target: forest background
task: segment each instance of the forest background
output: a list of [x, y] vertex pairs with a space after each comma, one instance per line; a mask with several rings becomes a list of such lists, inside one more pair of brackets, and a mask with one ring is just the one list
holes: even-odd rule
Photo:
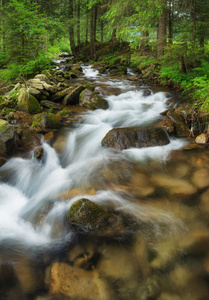
[[37, 73], [51, 65], [52, 59], [60, 52], [71, 52], [79, 62], [87, 59], [91, 62], [97, 60], [114, 64], [125, 64], [132, 67], [137, 67], [139, 71], [148, 68], [150, 72], [157, 74], [159, 83], [164, 85], [177, 86], [190, 101], [194, 101], [196, 107], [205, 111], [209, 111], [209, 0], [88, 0], [0, 0], [0, 77], [1, 83], [13, 80], [20, 74], [26, 78], [32, 74]]

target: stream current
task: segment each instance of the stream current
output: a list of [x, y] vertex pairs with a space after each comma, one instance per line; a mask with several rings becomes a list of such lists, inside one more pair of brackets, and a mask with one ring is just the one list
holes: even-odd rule
[[[31, 151], [29, 160], [19, 157], [11, 158], [0, 170], [0, 299], [32, 299], [36, 300], [63, 299], [117, 300], [121, 299], [158, 300], [202, 300], [209, 300], [209, 224], [208, 220], [209, 210], [207, 203], [209, 196], [209, 159], [206, 152], [200, 150], [190, 151], [182, 150], [187, 143], [185, 139], [170, 138], [170, 144], [163, 146], [128, 149], [118, 152], [102, 147], [100, 143], [110, 129], [122, 127], [138, 127], [153, 124], [162, 118], [160, 113], [169, 108], [168, 100], [173, 97], [171, 92], [153, 90], [149, 96], [144, 97], [143, 92], [146, 87], [131, 81], [112, 78], [108, 76], [99, 76], [97, 71], [88, 66], [83, 66], [84, 76], [80, 81], [90, 81], [108, 102], [109, 106], [107, 110], [100, 109], [83, 114], [81, 123], [74, 128], [66, 128], [52, 145], [43, 142], [44, 154], [42, 161], [35, 160]], [[74, 234], [66, 224], [66, 216], [72, 204], [82, 197], [103, 205], [111, 205], [117, 210], [125, 211], [138, 220], [142, 226], [132, 241], [116, 240], [110, 241]]]

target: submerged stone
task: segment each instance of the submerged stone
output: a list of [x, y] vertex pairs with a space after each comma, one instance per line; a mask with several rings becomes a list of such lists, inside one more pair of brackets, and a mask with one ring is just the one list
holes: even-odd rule
[[90, 271], [85, 270], [77, 267], [73, 267], [66, 263], [60, 262], [55, 262], [50, 269], [49, 284], [50, 295], [56, 295], [56, 300], [58, 295], [71, 297], [67, 299], [87, 299], [85, 300], [100, 299], [107, 300], [111, 299], [109, 294], [109, 290], [104, 281], [102, 281], [97, 271], [96, 270]]

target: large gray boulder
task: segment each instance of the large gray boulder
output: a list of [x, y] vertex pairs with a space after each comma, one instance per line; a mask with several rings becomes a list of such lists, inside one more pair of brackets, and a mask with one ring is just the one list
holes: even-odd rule
[[109, 131], [103, 139], [102, 142], [102, 146], [114, 149], [119, 151], [124, 149], [135, 148], [151, 147], [156, 146], [160, 146], [165, 145], [170, 143], [168, 136], [165, 131], [161, 128], [157, 127], [156, 128], [150, 127], [145, 127], [143, 128], [116, 128]]

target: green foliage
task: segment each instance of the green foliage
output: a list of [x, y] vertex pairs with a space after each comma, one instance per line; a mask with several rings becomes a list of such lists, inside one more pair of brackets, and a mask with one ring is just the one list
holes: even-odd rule
[[160, 77], [164, 79], [164, 84], [169, 79], [175, 84], [180, 86], [183, 90], [183, 94], [189, 95], [191, 100], [193, 99], [198, 102], [198, 107], [204, 110], [209, 112], [209, 71], [208, 66], [209, 68], [209, 62], [204, 59], [202, 59], [200, 63], [199, 67], [191, 69], [189, 73], [184, 72], [180, 72], [178, 63], [171, 66], [166, 67], [162, 67]]
[[68, 40], [66, 39], [61, 39], [58, 43], [58, 45], [60, 52], [66, 52], [70, 53], [71, 51], [70, 44]]
[[44, 69], [51, 64], [53, 56], [54, 57], [55, 56], [54, 49], [49, 49], [52, 51], [47, 53], [42, 53], [40, 52], [37, 58], [38, 59], [33, 59], [25, 61], [26, 62], [21, 64], [13, 63], [8, 65], [6, 69], [1, 69], [0, 72], [0, 78], [4, 80], [9, 81], [18, 77], [20, 74], [26, 77], [31, 74], [35, 74], [40, 71]]

